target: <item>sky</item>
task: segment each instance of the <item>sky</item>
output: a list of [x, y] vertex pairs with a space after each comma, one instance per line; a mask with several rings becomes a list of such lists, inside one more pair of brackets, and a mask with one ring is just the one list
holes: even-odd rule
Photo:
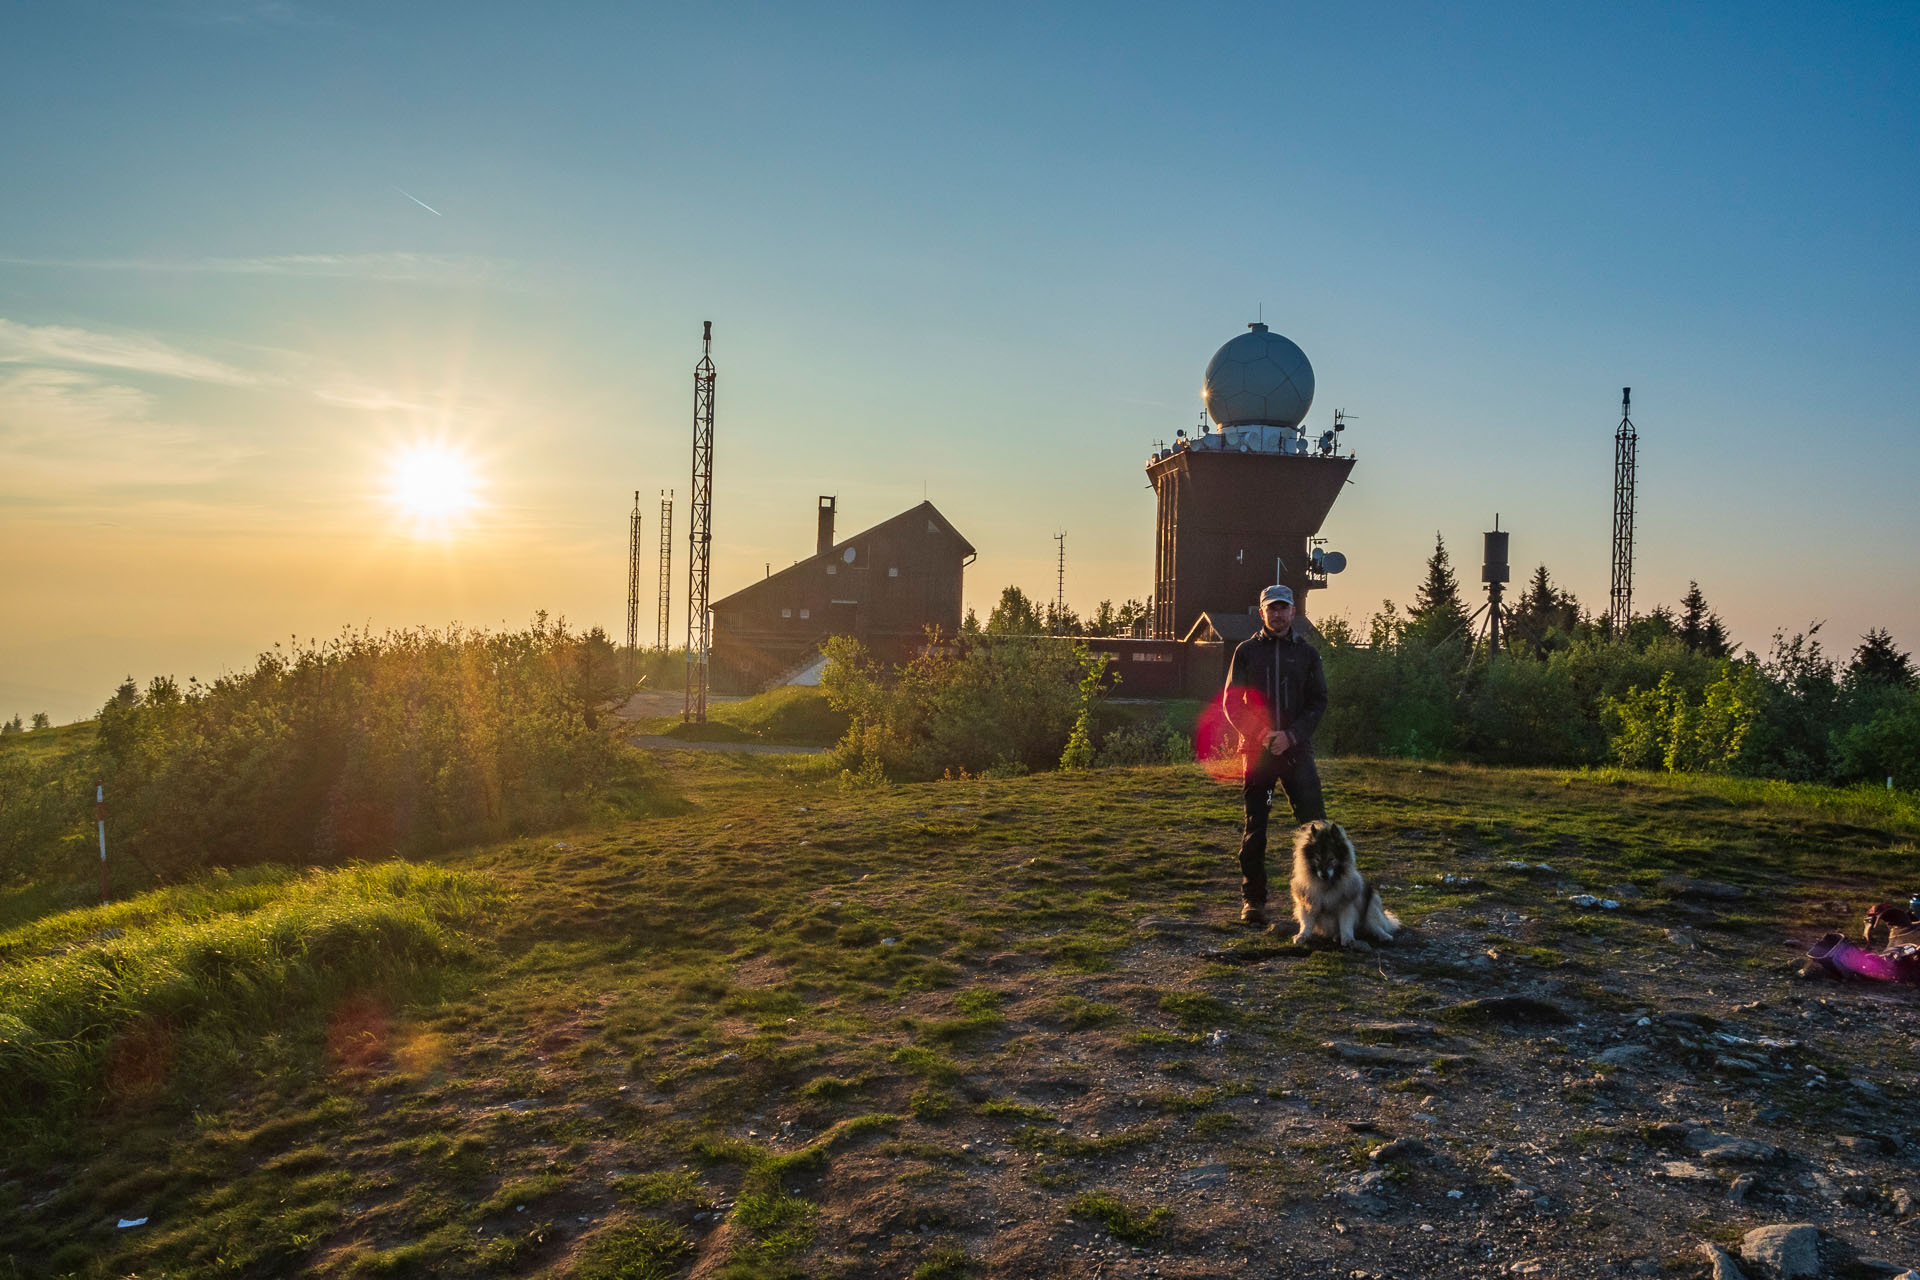
[[[1920, 79], [1920, 10], [1912, 6], [1414, 4], [807, 6], [333, 4], [286, 0], [0, 1], [0, 592], [0, 714], [90, 715], [125, 675], [215, 678], [277, 642], [364, 627], [524, 626], [538, 611], [624, 635], [628, 517], [638, 490], [644, 517], [642, 637], [653, 637], [658, 493], [677, 490], [671, 635], [683, 640], [693, 367], [712, 320], [716, 382], [713, 596], [811, 553], [816, 496], [837, 495], [843, 535], [930, 498], [979, 549], [965, 589], [982, 616], [1008, 583], [1050, 598], [1061, 530], [1073, 607], [1152, 593], [1153, 500], [1141, 469], [1153, 445], [1198, 422], [1200, 377], [1213, 352], [1258, 317], [1305, 349], [1317, 374], [1311, 431], [1346, 409], [1357, 468], [1322, 531], [1350, 564], [1309, 609], [1356, 619], [1412, 595], [1440, 533], [1470, 589], [1496, 512], [1519, 579], [1540, 563], [1590, 607], [1606, 606], [1619, 389], [1630, 384], [1640, 444], [1635, 606], [1677, 601], [1695, 579], [1743, 646], [1814, 623], [1843, 656], [1869, 626], [1920, 647]], [[475, 505], [436, 521], [395, 502], [396, 467], [418, 455], [463, 459]]]

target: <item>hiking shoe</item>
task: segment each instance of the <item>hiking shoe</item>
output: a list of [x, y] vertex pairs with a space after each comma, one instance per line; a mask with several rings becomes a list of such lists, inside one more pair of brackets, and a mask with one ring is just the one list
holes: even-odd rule
[[1269, 923], [1264, 904], [1244, 903], [1240, 917], [1243, 923], [1258, 926], [1263, 926]]

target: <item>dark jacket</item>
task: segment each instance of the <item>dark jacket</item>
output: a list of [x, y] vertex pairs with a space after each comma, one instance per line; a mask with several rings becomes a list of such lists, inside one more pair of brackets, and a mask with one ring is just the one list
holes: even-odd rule
[[1228, 720], [1242, 734], [1244, 751], [1255, 752], [1260, 744], [1257, 737], [1267, 726], [1288, 731], [1307, 748], [1327, 707], [1328, 696], [1321, 659], [1312, 645], [1291, 631], [1279, 636], [1264, 629], [1238, 646], [1232, 657], [1223, 698], [1223, 709]]

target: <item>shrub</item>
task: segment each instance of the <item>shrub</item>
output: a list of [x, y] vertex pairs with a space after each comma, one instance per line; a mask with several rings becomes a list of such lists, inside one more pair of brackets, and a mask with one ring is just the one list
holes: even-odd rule
[[856, 640], [834, 636], [823, 648], [828, 660], [820, 685], [832, 707], [849, 714], [850, 725], [838, 748], [839, 762], [851, 777], [869, 776], [876, 770], [893, 779], [932, 779], [954, 771], [1006, 775], [1053, 768], [1098, 691], [1096, 678], [1103, 665], [1081, 642], [1028, 636], [963, 636], [951, 643], [936, 638], [905, 668], [893, 669], [874, 661]]
[[1920, 692], [1904, 688], [1887, 690], [1876, 705], [1862, 707], [1862, 718], [1834, 733], [1832, 748], [1834, 771], [1840, 781], [1864, 781], [1876, 783], [1890, 776], [1899, 788], [1920, 788]]
[[469, 839], [497, 837], [576, 819], [615, 790], [628, 809], [661, 790], [635, 754], [618, 745], [618, 725], [605, 710], [627, 694], [615, 649], [598, 629], [579, 636], [542, 618], [524, 632], [417, 631], [347, 634], [324, 645], [296, 645], [261, 655], [252, 669], [205, 685], [156, 677], [143, 694], [118, 694], [101, 710], [95, 754], [112, 809], [113, 835], [157, 876], [177, 875], [202, 864], [300, 863], [429, 851]]

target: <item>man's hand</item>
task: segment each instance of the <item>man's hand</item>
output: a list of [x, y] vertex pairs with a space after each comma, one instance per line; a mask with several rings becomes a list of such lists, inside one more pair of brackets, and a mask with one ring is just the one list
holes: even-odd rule
[[1284, 754], [1293, 744], [1291, 734], [1285, 730], [1275, 730], [1268, 735], [1267, 748], [1270, 754], [1277, 756]]

